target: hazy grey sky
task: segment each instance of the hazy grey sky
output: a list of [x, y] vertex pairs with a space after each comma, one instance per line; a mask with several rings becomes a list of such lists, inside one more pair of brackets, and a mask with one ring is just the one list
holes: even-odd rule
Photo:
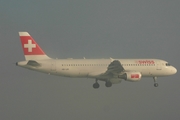
[[124, 81], [120, 84], [114, 85], [110, 88], [104, 87], [104, 82], [99, 82], [101, 87], [97, 90], [92, 89], [93, 79], [76, 79], [53, 76], [49, 76], [45, 74], [31, 71], [15, 66], [14, 62], [24, 60], [23, 54], [18, 34], [19, 31], [25, 31], [29, 32], [48, 55], [54, 58], [107, 58], [111, 57], [116, 58], [157, 58], [165, 60], [169, 62], [179, 70], [180, 68], [180, 59], [179, 55], [180, 49], [180, 1], [178, 0], [85, 0], [18, 0], [0, 0], [0, 62], [0, 120], [55, 120], [59, 119], [64, 120], [119, 120], [129, 120], [133, 119], [138, 120], [151, 120], [155, 119], [160, 120], [175, 120], [180, 119], [180, 86], [179, 73], [173, 76], [160, 78], [158, 80], [159, 84], [159, 88], [153, 88], [153, 78], [144, 78], [139, 82], [133, 83]]

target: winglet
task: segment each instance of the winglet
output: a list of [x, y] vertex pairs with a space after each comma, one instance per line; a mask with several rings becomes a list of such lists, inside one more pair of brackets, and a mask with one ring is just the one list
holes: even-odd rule
[[111, 62], [115, 60], [114, 59], [110, 57]]

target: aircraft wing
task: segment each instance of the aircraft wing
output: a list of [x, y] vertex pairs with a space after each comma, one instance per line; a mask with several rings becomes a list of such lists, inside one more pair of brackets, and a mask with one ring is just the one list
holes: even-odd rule
[[115, 60], [111, 62], [108, 67], [106, 73], [105, 71], [105, 75], [115, 75], [119, 74], [124, 71], [124, 69], [120, 62], [121, 61]]
[[123, 74], [125, 70], [121, 64], [119, 60], [113, 60], [109, 65], [107, 68], [107, 70], [105, 72], [98, 75], [97, 74], [97, 79], [103, 81], [107, 81], [108, 80], [112, 83], [114, 84], [119, 83], [120, 83], [122, 79], [120, 79], [119, 80], [118, 75], [122, 73]]
[[119, 60], [113, 60], [108, 66], [106, 71], [102, 72], [103, 71], [97, 71], [90, 73], [89, 72], [89, 76], [96, 76], [97, 79], [105, 80], [110, 79], [115, 77], [116, 79], [117, 75], [118, 75], [123, 72], [125, 71], [125, 70], [121, 64]]

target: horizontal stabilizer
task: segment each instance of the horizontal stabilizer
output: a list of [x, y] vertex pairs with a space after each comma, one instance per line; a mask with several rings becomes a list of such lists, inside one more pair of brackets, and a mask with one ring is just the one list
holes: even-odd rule
[[29, 60], [27, 64], [28, 65], [36, 67], [42, 66], [37, 62], [32, 60]]

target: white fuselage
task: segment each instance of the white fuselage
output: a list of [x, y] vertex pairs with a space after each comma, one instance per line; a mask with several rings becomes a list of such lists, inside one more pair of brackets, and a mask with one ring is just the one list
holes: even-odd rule
[[[26, 61], [18, 62], [18, 66], [24, 67], [29, 69], [47, 73], [51, 74], [56, 75], [67, 77], [75, 77], [94, 78], [98, 78], [99, 75], [105, 73], [107, 70], [108, 65], [112, 62], [112, 59], [49, 59], [47, 60], [36, 60], [37, 62], [41, 64], [42, 65], [38, 67], [34, 67], [26, 65], [28, 61]], [[151, 77], [155, 76], [157, 77], [162, 76], [166, 76], [170, 75], [175, 74], [177, 70], [172, 66], [166, 64], [168, 64], [166, 61], [157, 59], [113, 59], [115, 60], [119, 60], [124, 69], [128, 72], [129, 71], [140, 72], [142, 75], [142, 77]], [[101, 76], [102, 79], [104, 77], [102, 76]], [[108, 76], [103, 76], [105, 77], [107, 77]]]

